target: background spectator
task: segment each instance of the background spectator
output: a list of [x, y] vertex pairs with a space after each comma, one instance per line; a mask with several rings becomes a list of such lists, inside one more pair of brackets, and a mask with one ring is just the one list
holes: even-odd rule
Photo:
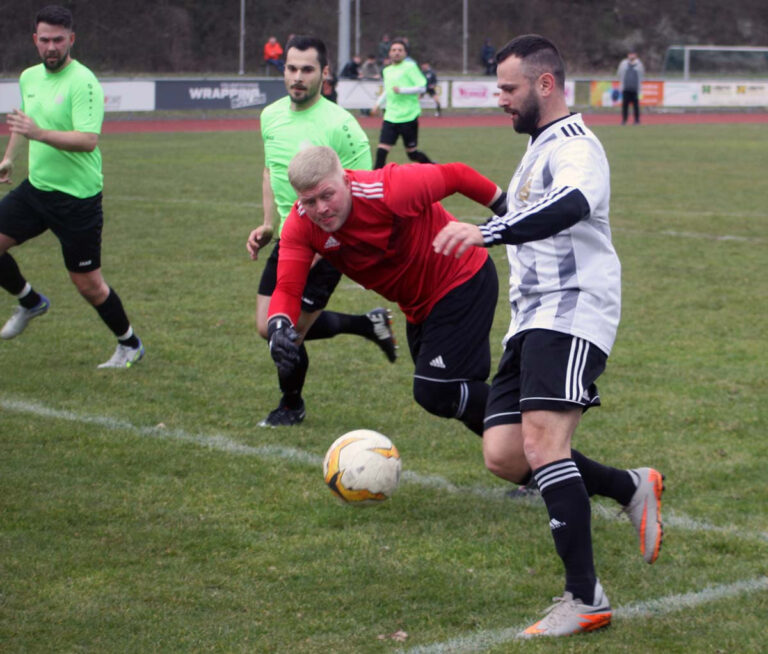
[[266, 65], [275, 67], [280, 74], [283, 74], [284, 64], [282, 57], [283, 55], [283, 49], [277, 40], [275, 36], [270, 36], [264, 46], [263, 57]]

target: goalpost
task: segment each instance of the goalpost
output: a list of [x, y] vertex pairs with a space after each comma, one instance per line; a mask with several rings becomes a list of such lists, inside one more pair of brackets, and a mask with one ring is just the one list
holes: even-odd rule
[[696, 76], [723, 76], [731, 77], [736, 76], [751, 77], [755, 76], [768, 77], [768, 47], [738, 46], [684, 45], [675, 45], [667, 48], [662, 69], [664, 75], [673, 75], [681, 73], [684, 80], [689, 80], [692, 74]]

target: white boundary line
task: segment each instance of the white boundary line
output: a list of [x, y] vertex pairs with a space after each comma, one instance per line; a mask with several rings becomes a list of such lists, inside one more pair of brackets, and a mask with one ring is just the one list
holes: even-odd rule
[[[17, 413], [33, 415], [37, 417], [94, 425], [114, 431], [123, 431], [150, 438], [178, 441], [230, 454], [252, 456], [263, 459], [289, 461], [317, 467], [321, 466], [323, 457], [297, 448], [277, 445], [254, 446], [241, 443], [223, 434], [190, 433], [184, 430], [159, 426], [149, 427], [136, 425], [128, 421], [104, 416], [82, 414], [67, 410], [55, 409], [36, 402], [0, 396], [0, 409]], [[463, 494], [494, 500], [504, 499], [506, 488], [477, 485], [469, 486], [459, 486], [440, 476], [419, 473], [409, 470], [403, 472], [402, 479], [405, 483], [410, 483], [452, 494]], [[719, 526], [665, 509], [664, 520], [666, 526], [690, 531], [715, 533], [739, 539], [768, 542], [768, 532], [750, 532], [736, 526]], [[599, 502], [593, 502], [593, 513], [600, 518], [615, 520], [620, 519], [620, 513], [614, 504], [607, 505]], [[519, 500], [532, 503], [541, 502], [540, 497]]]
[[[86, 415], [66, 410], [59, 410], [34, 402], [9, 398], [0, 396], [0, 410], [32, 415], [38, 417], [98, 426], [109, 430], [129, 432], [144, 437], [179, 441], [231, 454], [253, 456], [260, 458], [286, 460], [317, 467], [321, 465], [322, 457], [296, 448], [270, 445], [254, 446], [243, 444], [221, 434], [196, 434], [160, 426], [142, 427], [125, 420], [95, 415]], [[700, 591], [673, 595], [614, 608], [614, 616], [620, 620], [667, 614], [742, 594], [768, 590], [768, 576], [725, 585], [709, 586]], [[398, 651], [409, 654], [469, 654], [518, 639], [526, 625], [506, 629], [480, 631], [443, 642]], [[461, 493], [496, 499], [503, 498], [503, 489], [478, 486], [468, 487], [457, 486], [442, 477], [406, 471], [403, 475], [404, 481], [450, 493]], [[665, 510], [665, 524], [680, 529], [719, 533], [734, 537], [753, 539], [768, 542], [768, 533], [748, 533], [734, 527], [719, 527]], [[595, 515], [609, 519], [617, 517], [617, 512], [601, 504], [593, 503]]]
[[[613, 617], [622, 620], [649, 617], [655, 615], [664, 615], [737, 596], [741, 594], [768, 591], [768, 576], [723, 585], [709, 586], [701, 591], [669, 595], [657, 599], [634, 603], [613, 609]], [[529, 625], [528, 624], [505, 629], [481, 631], [439, 643], [398, 650], [398, 652], [410, 654], [469, 654], [482, 651], [520, 638], [519, 633]]]

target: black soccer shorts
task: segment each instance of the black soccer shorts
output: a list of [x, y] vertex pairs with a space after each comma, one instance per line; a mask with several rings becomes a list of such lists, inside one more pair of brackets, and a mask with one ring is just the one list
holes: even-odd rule
[[405, 148], [415, 148], [418, 144], [418, 118], [414, 120], [402, 123], [394, 123], [384, 120], [382, 125], [379, 142], [383, 144], [392, 146], [396, 144], [398, 137], [402, 136]]
[[533, 329], [516, 334], [509, 339], [493, 380], [487, 402], [484, 429], [498, 425], [521, 423], [522, 412], [534, 410], [565, 411], [580, 407], [585, 412], [589, 407], [601, 405], [598, 390], [595, 382], [606, 366], [607, 355], [595, 345], [584, 339], [556, 331], [541, 329]]
[[89, 198], [81, 199], [59, 191], [43, 191], [36, 188], [26, 179], [0, 200], [0, 232], [12, 238], [19, 244], [36, 237], [50, 229], [59, 240], [66, 267], [69, 271], [79, 273], [89, 272], [101, 268], [101, 245], [103, 222], [102, 199], [101, 193]]
[[[303, 312], [311, 313], [325, 308], [341, 277], [341, 273], [325, 259], [321, 259], [310, 269], [302, 296], [301, 308]], [[258, 294], [271, 297], [276, 287], [279, 250], [279, 240], [277, 240], [265, 264], [258, 288]]]
[[485, 381], [490, 374], [491, 358], [489, 335], [498, 297], [498, 277], [492, 260], [489, 256], [485, 263], [472, 278], [452, 290], [436, 303], [426, 320], [419, 324], [407, 323], [406, 332], [410, 353], [415, 365], [414, 377], [436, 382], [457, 381]]

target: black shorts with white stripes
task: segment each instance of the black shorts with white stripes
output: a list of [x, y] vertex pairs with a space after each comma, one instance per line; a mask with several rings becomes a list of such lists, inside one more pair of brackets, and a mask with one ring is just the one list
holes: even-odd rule
[[534, 329], [519, 333], [509, 339], [492, 384], [487, 404], [484, 429], [498, 425], [521, 423], [521, 412], [536, 410], [563, 411], [580, 408], [585, 412], [590, 406], [600, 406], [600, 399], [595, 382], [606, 367], [607, 355], [595, 345], [584, 339], [552, 330]]

